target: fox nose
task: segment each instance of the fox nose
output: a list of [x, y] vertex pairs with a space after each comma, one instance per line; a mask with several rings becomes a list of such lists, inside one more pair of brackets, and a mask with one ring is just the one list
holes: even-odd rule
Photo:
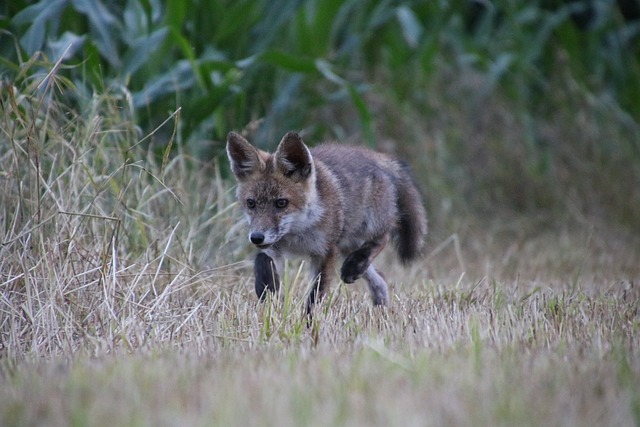
[[263, 233], [257, 232], [252, 232], [249, 237], [250, 241], [254, 244], [258, 245], [263, 243], [265, 239], [265, 237]]

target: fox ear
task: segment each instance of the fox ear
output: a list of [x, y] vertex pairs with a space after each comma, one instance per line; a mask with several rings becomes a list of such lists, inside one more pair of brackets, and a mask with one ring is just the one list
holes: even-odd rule
[[311, 153], [298, 134], [294, 132], [289, 132], [284, 136], [279, 145], [275, 154], [276, 163], [277, 167], [285, 176], [289, 177], [295, 181], [302, 181], [307, 179], [313, 171], [313, 165]]
[[230, 132], [228, 136], [226, 149], [232, 172], [239, 181], [247, 177], [257, 170], [265, 168], [265, 163], [260, 157], [258, 150], [253, 146], [244, 138], [240, 135], [234, 132]]

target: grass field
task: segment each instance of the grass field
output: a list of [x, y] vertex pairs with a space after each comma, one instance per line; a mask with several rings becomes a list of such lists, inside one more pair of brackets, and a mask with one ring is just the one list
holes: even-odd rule
[[53, 91], [31, 92], [13, 88], [2, 93], [2, 139], [6, 142], [0, 156], [0, 425], [82, 426], [413, 425], [623, 426], [640, 425], [640, 237], [623, 228], [573, 211], [562, 215], [500, 213], [485, 218], [441, 215], [439, 206], [429, 206], [432, 216], [429, 249], [423, 261], [403, 270], [388, 253], [380, 261], [392, 285], [392, 303], [387, 309], [373, 309], [363, 284], [336, 284], [309, 329], [302, 314], [307, 283], [303, 264], [288, 263], [285, 289], [281, 297], [259, 305], [254, 294], [244, 227], [233, 199], [233, 190], [216, 163], [207, 164], [179, 152], [157, 158], [151, 135], [142, 136], [127, 118], [126, 103], [109, 96], [94, 96], [77, 114], [55, 98]]

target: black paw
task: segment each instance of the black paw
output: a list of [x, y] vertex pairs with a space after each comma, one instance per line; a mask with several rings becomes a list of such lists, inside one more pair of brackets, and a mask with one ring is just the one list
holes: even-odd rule
[[267, 255], [263, 253], [258, 253], [256, 257], [254, 266], [255, 284], [255, 290], [260, 301], [265, 301], [267, 292], [271, 292], [274, 293], [278, 291], [279, 287], [279, 279], [273, 260]]
[[350, 254], [345, 260], [341, 268], [341, 277], [342, 281], [348, 284], [352, 283], [361, 277], [367, 269], [370, 263], [370, 249], [362, 248]]

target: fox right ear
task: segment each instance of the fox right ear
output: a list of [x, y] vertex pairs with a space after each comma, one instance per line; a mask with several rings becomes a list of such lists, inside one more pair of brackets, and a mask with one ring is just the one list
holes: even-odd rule
[[226, 149], [232, 171], [238, 180], [242, 180], [261, 168], [265, 168], [265, 163], [260, 157], [258, 150], [239, 134], [231, 131], [228, 135]]

